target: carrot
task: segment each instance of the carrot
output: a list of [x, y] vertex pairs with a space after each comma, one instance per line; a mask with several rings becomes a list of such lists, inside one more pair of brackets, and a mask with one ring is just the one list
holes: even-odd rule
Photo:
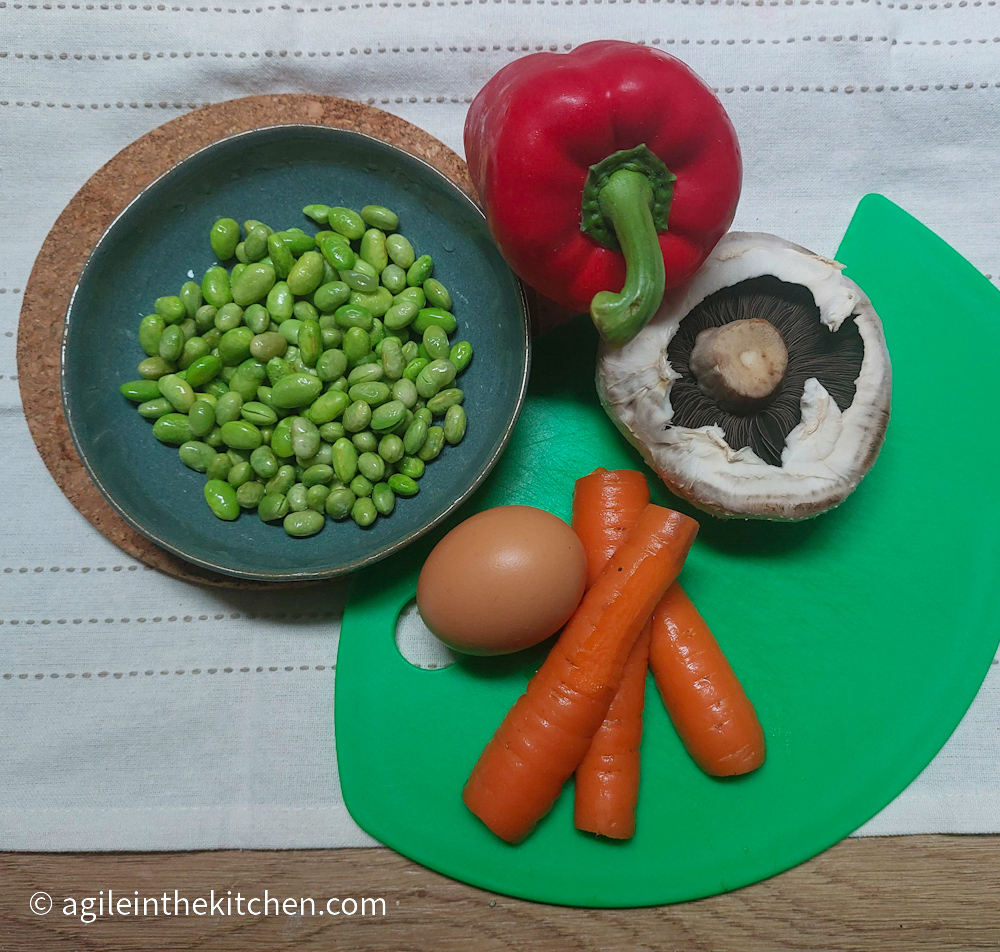
[[633, 530], [590, 588], [541, 667], [494, 734], [475, 765], [463, 792], [464, 803], [498, 836], [512, 843], [521, 841], [552, 806], [564, 784], [582, 760], [596, 731], [601, 725], [620, 682], [627, 657], [653, 609], [679, 573], [698, 527], [695, 521], [679, 513], [652, 505], [645, 508]]
[[[642, 722], [650, 633], [650, 626], [647, 622], [628, 657], [618, 690], [575, 775], [574, 824], [579, 829], [617, 839], [629, 839], [634, 833], [638, 792]], [[574, 488], [572, 526], [583, 542], [588, 564], [588, 584], [592, 584], [649, 502], [649, 487], [644, 475], [632, 470], [609, 471], [602, 468], [577, 481]]]
[[734, 776], [752, 771], [764, 763], [765, 741], [763, 731], [753, 706], [708, 626], [679, 585], [675, 582], [657, 606], [653, 618], [649, 665], [668, 713], [686, 749], [701, 769], [713, 776]]

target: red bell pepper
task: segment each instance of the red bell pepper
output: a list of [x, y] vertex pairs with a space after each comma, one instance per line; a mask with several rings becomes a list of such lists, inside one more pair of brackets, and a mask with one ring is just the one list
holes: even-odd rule
[[678, 287], [692, 277], [732, 222], [740, 192], [742, 163], [735, 131], [722, 106], [709, 87], [684, 63], [661, 50], [620, 41], [595, 41], [566, 54], [540, 53], [522, 57], [500, 70], [475, 97], [467, 117], [464, 136], [469, 169], [497, 244], [514, 271], [536, 291], [575, 312], [589, 310], [600, 333], [618, 345], [630, 339], [656, 312], [666, 287]]

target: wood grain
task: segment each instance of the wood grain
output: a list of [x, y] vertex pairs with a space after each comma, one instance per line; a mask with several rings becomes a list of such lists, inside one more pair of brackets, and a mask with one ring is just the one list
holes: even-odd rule
[[47, 468], [68, 499], [96, 529], [130, 555], [151, 566], [177, 578], [231, 588], [255, 589], [313, 583], [271, 583], [233, 578], [198, 567], [163, 550], [125, 522], [94, 485], [76, 453], [63, 412], [60, 383], [61, 353], [65, 317], [73, 291], [91, 250], [115, 218], [143, 189], [186, 157], [225, 137], [263, 127], [294, 124], [321, 125], [358, 132], [390, 143], [429, 163], [474, 198], [465, 162], [443, 143], [412, 124], [374, 107], [349, 100], [306, 94], [282, 94], [247, 97], [201, 108], [157, 127], [122, 150], [86, 182], [55, 222], [38, 255], [24, 292], [17, 338], [17, 365], [23, 407], [30, 433]]
[[[530, 903], [481, 891], [433, 873], [384, 848], [320, 851], [129, 854], [0, 854], [0, 949], [4, 952], [96, 952], [106, 950], [197, 950], [282, 952], [337, 949], [359, 952], [509, 952], [513, 950], [603, 952], [682, 949], [686, 952], [811, 952], [825, 949], [840, 952], [968, 952], [1000, 948], [1000, 837], [913, 836], [846, 840], [809, 862], [772, 879], [729, 894], [681, 905], [629, 910], [585, 910]], [[228, 891], [261, 896], [266, 887], [272, 896], [325, 898], [332, 897], [384, 897], [387, 913], [383, 916], [107, 918], [88, 925], [61, 913], [63, 896], [96, 896], [100, 889], [152, 897], [176, 889], [189, 898]], [[32, 915], [27, 900], [40, 889], [57, 900], [48, 916]]]

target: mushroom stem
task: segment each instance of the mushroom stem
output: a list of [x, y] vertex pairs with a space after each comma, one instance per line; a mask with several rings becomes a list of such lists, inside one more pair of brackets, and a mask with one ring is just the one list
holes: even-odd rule
[[701, 391], [725, 410], [738, 414], [750, 414], [767, 405], [779, 391], [787, 368], [788, 353], [782, 334], [768, 321], [756, 318], [730, 322], [718, 327], [708, 328], [698, 333], [690, 358], [689, 365]]

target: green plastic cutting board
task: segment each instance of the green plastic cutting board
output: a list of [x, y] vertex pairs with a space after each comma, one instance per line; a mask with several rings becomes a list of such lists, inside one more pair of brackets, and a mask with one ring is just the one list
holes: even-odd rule
[[[859, 827], [906, 787], [944, 744], [977, 692], [1000, 640], [1000, 454], [995, 416], [996, 353], [1000, 353], [1000, 292], [935, 235], [884, 198], [869, 195], [861, 202], [837, 256], [869, 295], [883, 320], [894, 370], [892, 418], [885, 446], [872, 472], [840, 509], [803, 524], [725, 522], [699, 515], [703, 527], [683, 573], [684, 585], [715, 633], [759, 711], [768, 741], [768, 761], [753, 775], [733, 780], [711, 779], [698, 770], [677, 740], [651, 681], [647, 693], [637, 833], [627, 844], [599, 840], [573, 829], [571, 784], [534, 833], [518, 847], [499, 842], [461, 803], [461, 790], [475, 759], [541, 659], [540, 650], [502, 659], [468, 659], [436, 672], [414, 668], [398, 654], [393, 635], [398, 613], [414, 596], [419, 568], [434, 539], [357, 577], [344, 619], [337, 665], [335, 711], [339, 776], [349, 812], [367, 832], [405, 855], [454, 878], [504, 894], [563, 905], [627, 907], [690, 900], [758, 881], [805, 861]], [[594, 397], [594, 336], [583, 322], [536, 343], [529, 400], [507, 453], [465, 513], [508, 502], [537, 505], [568, 519], [574, 480], [599, 466], [640, 468], [640, 461], [607, 420]], [[684, 509], [663, 491], [659, 500]]]

